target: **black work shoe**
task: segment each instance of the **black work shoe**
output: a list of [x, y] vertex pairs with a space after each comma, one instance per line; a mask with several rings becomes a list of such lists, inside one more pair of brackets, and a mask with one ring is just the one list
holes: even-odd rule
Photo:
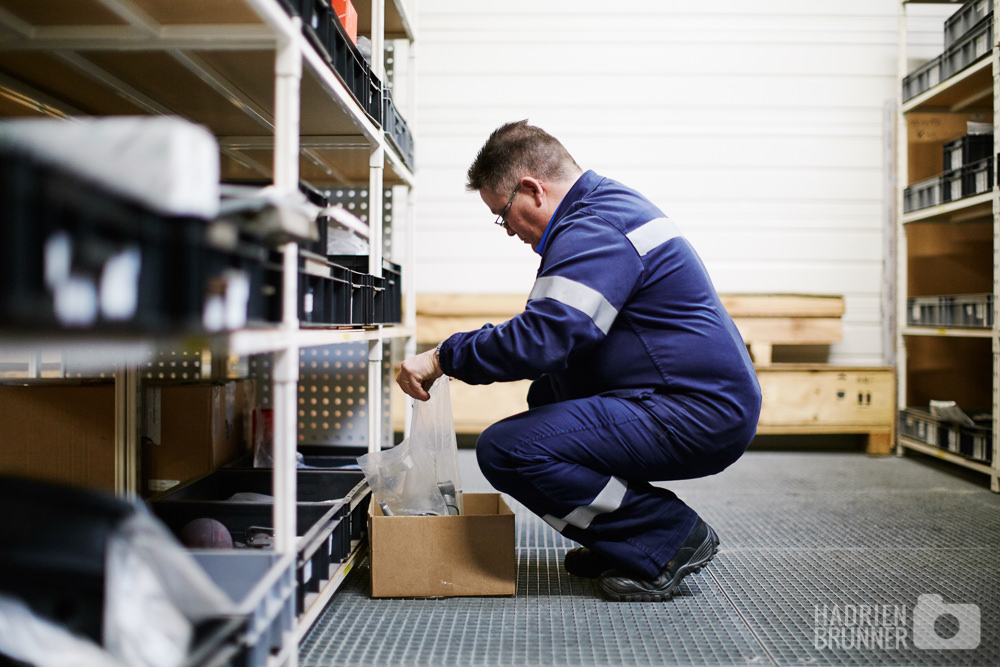
[[651, 581], [639, 579], [619, 570], [612, 570], [602, 575], [597, 586], [609, 600], [622, 602], [646, 602], [667, 601], [677, 592], [680, 582], [686, 575], [700, 571], [714, 556], [718, 549], [719, 541], [715, 531], [700, 518], [685, 542], [656, 578]]
[[613, 567], [611, 563], [603, 557], [586, 547], [577, 547], [566, 552], [564, 559], [565, 569], [572, 575], [589, 578], [597, 578]]

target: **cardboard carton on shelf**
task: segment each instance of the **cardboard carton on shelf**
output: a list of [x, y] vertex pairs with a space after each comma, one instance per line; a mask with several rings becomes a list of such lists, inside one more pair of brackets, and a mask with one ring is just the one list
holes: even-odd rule
[[[46, 380], [24, 380], [0, 385], [0, 472], [78, 486], [115, 492], [119, 479], [125, 480], [124, 471], [117, 468], [115, 389], [113, 381], [52, 379]], [[248, 380], [178, 384], [146, 383], [143, 390], [141, 492], [145, 495], [210, 471], [238, 457], [246, 448], [245, 414], [253, 398], [253, 382]]]
[[142, 493], [150, 495], [216, 469], [246, 453], [248, 434], [245, 426], [246, 418], [253, 395], [253, 382], [248, 380], [232, 380], [224, 382], [214, 382], [149, 384], [143, 388], [142, 444], [143, 450], [142, 473]]
[[111, 491], [116, 489], [114, 384], [107, 381], [26, 380], [0, 386], [0, 473], [62, 483], [74, 486]]

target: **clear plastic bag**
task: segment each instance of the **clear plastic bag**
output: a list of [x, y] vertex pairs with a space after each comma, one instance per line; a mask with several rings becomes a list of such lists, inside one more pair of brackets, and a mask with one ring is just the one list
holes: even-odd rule
[[358, 462], [368, 481], [374, 497], [385, 515], [453, 515], [462, 513], [462, 494], [457, 455], [457, 443], [451, 406], [448, 378], [443, 376], [431, 386], [429, 401], [415, 401], [409, 436], [398, 445], [390, 449], [369, 453], [359, 458]]

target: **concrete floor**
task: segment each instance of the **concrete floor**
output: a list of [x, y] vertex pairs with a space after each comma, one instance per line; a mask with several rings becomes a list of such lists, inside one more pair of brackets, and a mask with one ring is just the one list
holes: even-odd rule
[[[302, 666], [343, 665], [569, 666], [600, 665], [1000, 665], [1000, 494], [991, 494], [984, 478], [971, 478], [933, 459], [913, 456], [874, 458], [855, 452], [752, 451], [721, 475], [669, 485], [716, 529], [723, 543], [711, 566], [684, 581], [681, 594], [668, 603], [609, 603], [598, 597], [591, 581], [569, 576], [561, 567], [563, 553], [574, 545], [531, 514], [516, 506], [518, 531], [518, 585], [514, 597], [372, 600], [365, 565], [356, 569], [303, 642], [299, 657]], [[464, 489], [469, 492], [490, 490], [479, 473], [471, 450], [460, 450]]]

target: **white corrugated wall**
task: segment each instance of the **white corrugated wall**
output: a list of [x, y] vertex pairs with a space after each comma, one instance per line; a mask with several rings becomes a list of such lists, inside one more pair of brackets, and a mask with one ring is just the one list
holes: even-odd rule
[[[676, 220], [702, 256], [720, 292], [840, 294], [846, 297], [843, 342], [832, 347], [831, 362], [877, 364], [883, 361], [883, 308], [885, 105], [896, 98], [899, 0], [717, 0], [710, 2], [667, 0], [509, 0], [502, 2], [459, 0], [420, 0], [417, 4], [416, 109], [413, 121], [417, 154], [415, 287], [421, 293], [528, 293], [538, 257], [492, 224], [492, 217], [476, 193], [464, 191], [465, 171], [488, 134], [503, 122], [526, 118], [560, 138], [584, 169], [591, 169], [641, 190]], [[942, 19], [935, 14], [923, 38], [933, 53]]]

